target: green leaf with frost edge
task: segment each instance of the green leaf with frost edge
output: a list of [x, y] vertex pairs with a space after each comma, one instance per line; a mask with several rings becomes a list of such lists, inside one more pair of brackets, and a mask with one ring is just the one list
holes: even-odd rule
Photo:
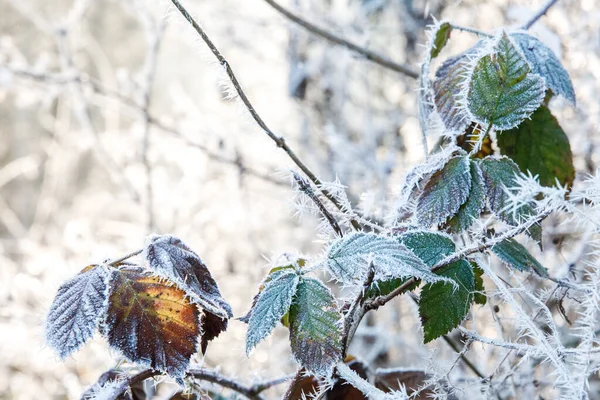
[[475, 290], [474, 273], [468, 261], [460, 260], [442, 268], [438, 273], [454, 280], [458, 285], [458, 289], [452, 286], [441, 282], [430, 284], [424, 286], [419, 300], [419, 312], [424, 334], [424, 343], [427, 343], [447, 333], [459, 325], [466, 316], [468, 312], [473, 299], [473, 291]]
[[462, 205], [460, 207], [456, 215], [449, 219], [445, 225], [450, 233], [459, 233], [471, 227], [475, 220], [478, 219], [485, 206], [485, 187], [483, 177], [481, 170], [476, 162], [470, 162], [471, 188], [466, 202]]
[[474, 121], [484, 126], [491, 124], [499, 131], [514, 128], [531, 115], [533, 111], [539, 107], [545, 97], [546, 85], [544, 79], [532, 72], [527, 62], [508, 36], [503, 32], [496, 42], [491, 52], [480, 57], [475, 64], [467, 88], [466, 105]]
[[298, 284], [289, 314], [290, 322], [290, 341], [293, 354], [298, 363], [312, 374], [319, 376], [328, 376], [337, 362], [341, 361], [342, 351], [340, 324], [342, 317], [337, 308], [335, 300], [330, 290], [317, 279], [309, 278], [302, 278]]
[[492, 247], [492, 251], [503, 261], [508, 265], [520, 271], [535, 271], [538, 275], [548, 278], [548, 270], [539, 263], [529, 252], [526, 248], [515, 240], [511, 238], [512, 239], [506, 239]]

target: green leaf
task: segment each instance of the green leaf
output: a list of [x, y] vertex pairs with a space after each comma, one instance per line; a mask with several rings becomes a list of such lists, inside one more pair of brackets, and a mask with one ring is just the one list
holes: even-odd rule
[[477, 218], [478, 219], [485, 205], [485, 187], [483, 177], [481, 170], [476, 162], [470, 162], [471, 188], [467, 200], [459, 209], [456, 215], [448, 220], [446, 224], [449, 231], [453, 233], [459, 233], [469, 228]]
[[474, 273], [474, 284], [475, 286], [474, 301], [476, 304], [485, 305], [487, 301], [487, 297], [484, 293], [485, 289], [483, 280], [483, 276], [484, 272], [475, 262], [471, 261], [470, 263], [473, 269]]
[[520, 53], [506, 34], [502, 33], [498, 39], [491, 54], [487, 54], [480, 58], [475, 65], [468, 88], [467, 107], [476, 122], [482, 125], [493, 124], [496, 130], [506, 130], [517, 126], [533, 112], [543, 101], [546, 88], [544, 79], [538, 75], [531, 73], [526, 60]]
[[288, 312], [299, 281], [299, 275], [293, 271], [282, 273], [275, 278], [266, 283], [255, 304], [252, 308], [248, 324], [248, 329], [246, 335], [246, 353], [248, 353], [263, 339], [268, 336], [275, 327], [281, 318]]
[[[515, 187], [515, 175], [520, 173], [518, 166], [512, 161], [506, 157], [496, 158], [487, 157], [479, 163], [484, 177], [489, 207], [500, 219], [509, 224], [515, 226], [519, 224], [523, 219], [535, 215], [533, 208], [525, 203], [514, 210], [511, 204], [508, 193], [506, 192], [507, 188]], [[537, 223], [529, 228], [528, 232], [531, 237], [538, 242], [540, 242], [542, 233], [541, 226]]]
[[290, 341], [294, 357], [300, 365], [313, 374], [319, 376], [328, 376], [335, 364], [342, 359], [342, 348], [340, 328], [341, 315], [337, 309], [335, 300], [329, 289], [322, 284], [319, 280], [311, 278], [302, 278], [298, 283], [295, 295], [290, 310]]
[[573, 163], [573, 158], [568, 138], [553, 115], [547, 107], [542, 106], [532, 114], [531, 118], [512, 130], [505, 131], [498, 135], [497, 142], [502, 154], [506, 155], [516, 162], [523, 172], [529, 171], [533, 174], [538, 175], [540, 183], [545, 186], [554, 186], [557, 178], [561, 185], [571, 186], [575, 176], [575, 171]]
[[455, 251], [455, 244], [448, 236], [433, 232], [419, 231], [421, 232], [410, 232], [402, 235], [397, 239], [400, 241], [425, 263], [427, 266], [432, 267]]
[[574, 90], [568, 73], [565, 69], [556, 55], [542, 42], [538, 39], [526, 33], [513, 33], [511, 36], [519, 46], [534, 73], [538, 74], [545, 79], [547, 87], [555, 94], [563, 96], [573, 104], [577, 103]]
[[526, 248], [515, 240], [511, 238], [512, 239], [506, 239], [492, 247], [492, 251], [503, 261], [510, 266], [520, 271], [534, 271], [539, 275], [543, 277], [548, 277], [548, 270], [544, 267], [530, 254]]
[[468, 59], [477, 52], [479, 47], [482, 42], [480, 41], [475, 46], [461, 54], [448, 59], [440, 66], [436, 72], [434, 81], [432, 85], [434, 94], [434, 101], [436, 109], [448, 131], [456, 133], [462, 133], [468, 126], [470, 122], [464, 108], [460, 107], [458, 99], [462, 88], [467, 76]]
[[425, 263], [403, 244], [399, 243], [396, 239], [370, 233], [359, 232], [347, 235], [333, 243], [329, 250], [325, 263], [332, 276], [343, 283], [350, 284], [363, 283], [368, 275], [369, 263], [372, 262], [375, 270], [375, 281], [382, 281], [390, 279], [408, 277], [416, 277], [430, 282], [441, 280], [438, 276], [431, 272]]
[[420, 224], [425, 227], [445, 222], [447, 218], [454, 216], [458, 211], [460, 207], [467, 199], [471, 186], [471, 179], [469, 165], [469, 158], [465, 156], [451, 158], [442, 169], [434, 173], [428, 180], [417, 202], [417, 218]]
[[424, 333], [424, 342], [427, 343], [447, 333], [458, 325], [466, 316], [470, 307], [473, 297], [473, 292], [475, 288], [474, 279], [474, 273], [468, 261], [460, 260], [442, 268], [439, 272], [440, 275], [453, 279], [458, 285], [458, 289], [449, 284], [441, 282], [426, 285], [422, 288], [419, 304], [419, 313]]
[[437, 28], [434, 33], [433, 41], [433, 45], [430, 51], [431, 58], [437, 57], [449, 39], [452, 29], [452, 25], [448, 22], [441, 22]]

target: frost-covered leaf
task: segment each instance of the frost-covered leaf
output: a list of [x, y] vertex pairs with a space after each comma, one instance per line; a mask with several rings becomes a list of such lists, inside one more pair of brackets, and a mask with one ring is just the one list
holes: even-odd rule
[[[502, 220], [511, 225], [517, 225], [524, 219], [535, 215], [534, 210], [527, 204], [522, 204], [519, 206], [511, 204], [507, 189], [515, 186], [515, 174], [520, 173], [518, 166], [512, 161], [506, 157], [500, 158], [493, 158], [489, 157], [481, 160], [480, 165], [484, 178], [489, 208]], [[539, 242], [541, 241], [542, 230], [540, 224], [535, 224], [529, 228], [528, 233], [535, 240]]]
[[539, 275], [543, 277], [548, 277], [548, 270], [539, 263], [529, 252], [526, 248], [515, 240], [511, 238], [502, 241], [492, 247], [492, 251], [503, 261], [510, 266], [520, 271], [534, 271]]
[[209, 270], [197, 254], [176, 237], [168, 235], [153, 235], [148, 238], [146, 246], [143, 252], [143, 256], [146, 260], [150, 269], [157, 274], [174, 282], [190, 296], [194, 302], [198, 304], [208, 311], [223, 318], [229, 318], [233, 316], [231, 308], [221, 295], [216, 282], [212, 277]]
[[209, 340], [210, 342], [217, 337], [228, 328], [228, 319], [216, 315], [204, 310], [201, 319], [201, 326], [202, 332], [200, 342], [201, 353], [205, 355]]
[[397, 278], [414, 277], [429, 281], [436, 281], [441, 279], [431, 272], [425, 263], [403, 244], [392, 238], [373, 234], [361, 232], [347, 235], [335, 242], [329, 250], [326, 262], [329, 272], [338, 280], [345, 283], [362, 283], [366, 279], [370, 261], [375, 267], [375, 281], [382, 281]]
[[458, 99], [466, 77], [468, 59], [477, 52], [480, 42], [475, 46], [463, 53], [448, 59], [438, 68], [435, 75], [435, 79], [433, 83], [434, 101], [436, 108], [447, 130], [456, 133], [461, 133], [466, 129], [470, 122], [468, 116], [463, 107], [460, 107]]
[[498, 39], [491, 54], [486, 54], [478, 60], [474, 67], [468, 89], [467, 100], [467, 106], [475, 121], [482, 125], [493, 124], [496, 130], [506, 130], [515, 127], [530, 115], [543, 101], [546, 88], [544, 80], [538, 75], [530, 72], [530, 68], [526, 61], [506, 34], [502, 33]]
[[47, 342], [63, 359], [81, 347], [85, 341], [92, 337], [105, 313], [108, 306], [108, 283], [112, 274], [107, 267], [99, 265], [90, 265], [68, 281], [62, 284], [51, 306], [47, 317], [45, 331]]
[[476, 263], [471, 261], [470, 263], [473, 269], [474, 273], [474, 287], [475, 285], [474, 301], [476, 304], [485, 305], [487, 301], [487, 297], [484, 293], [485, 289], [483, 280], [483, 276], [484, 272], [482, 268], [479, 267]]
[[431, 59], [437, 57], [449, 39], [452, 29], [452, 25], [448, 22], [441, 22], [433, 33], [432, 44], [430, 52]]
[[[392, 292], [412, 278], [406, 278], [397, 278], [380, 281], [373, 282], [365, 294], [365, 298], [373, 298], [379, 296], [383, 296], [388, 294]], [[415, 289], [420, 284], [420, 280], [415, 280], [412, 284], [403, 289], [400, 294], [402, 294]]]
[[411, 232], [401, 235], [398, 239], [428, 266], [432, 267], [455, 251], [455, 244], [448, 236], [433, 232], [418, 231], [420, 232]]
[[561, 185], [572, 185], [575, 175], [572, 154], [568, 138], [555, 118], [547, 107], [542, 106], [533, 113], [530, 120], [526, 120], [516, 128], [501, 133], [496, 140], [502, 153], [515, 161], [523, 172], [529, 171], [533, 174], [539, 176], [540, 183], [545, 186], [554, 186], [557, 178]]
[[565, 69], [556, 55], [542, 42], [538, 39], [526, 33], [513, 33], [511, 36], [519, 46], [530, 65], [533, 72], [544, 78], [547, 86], [554, 94], [561, 95], [575, 105], [576, 99], [574, 89], [568, 73]]
[[485, 205], [485, 187], [482, 173], [476, 162], [470, 162], [471, 188], [467, 200], [459, 209], [456, 215], [448, 220], [445, 224], [450, 232], [455, 233], [461, 232], [469, 228], [480, 215]]
[[288, 312], [299, 281], [299, 275], [292, 270], [280, 274], [275, 278], [266, 283], [255, 304], [252, 309], [248, 323], [248, 329], [246, 335], [246, 353], [248, 353], [263, 339], [268, 336], [275, 327], [281, 318]]
[[457, 290], [455, 286], [442, 282], [425, 285], [422, 290], [419, 302], [419, 311], [424, 333], [424, 342], [427, 343], [447, 333], [460, 324], [467, 314], [472, 301], [474, 288], [474, 273], [468, 261], [460, 260], [442, 268], [438, 273], [443, 276], [453, 279], [459, 285]]
[[107, 316], [104, 326], [104, 333], [110, 345], [118, 350], [130, 361], [167, 373], [180, 381], [188, 368], [190, 358], [197, 350], [198, 335], [200, 334], [198, 306], [191, 303], [185, 292], [173, 284], [155, 276], [148, 275], [139, 270], [122, 270], [112, 279]]
[[307, 370], [317, 376], [328, 376], [335, 364], [341, 360], [342, 350], [340, 327], [341, 315], [337, 309], [335, 299], [329, 289], [316, 279], [310, 278], [302, 278], [298, 283], [290, 311], [290, 341], [294, 358]]
[[460, 207], [467, 199], [471, 186], [471, 180], [469, 164], [469, 158], [465, 156], [451, 158], [448, 162], [442, 169], [436, 172], [430, 177], [418, 199], [417, 208], [417, 219], [422, 226], [427, 227], [445, 222], [447, 218], [454, 216], [458, 211]]

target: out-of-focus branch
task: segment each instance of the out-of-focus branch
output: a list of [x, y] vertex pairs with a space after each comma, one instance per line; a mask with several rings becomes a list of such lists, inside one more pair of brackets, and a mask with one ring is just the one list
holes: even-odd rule
[[263, 0], [274, 9], [291, 21], [301, 26], [310, 32], [331, 42], [344, 47], [358, 54], [362, 55], [366, 59], [384, 67], [395, 71], [416, 79], [420, 74], [408, 66], [397, 63], [384, 56], [374, 52], [333, 34], [319, 27], [291, 12], [273, 0]]
[[534, 15], [534, 16], [529, 19], [522, 27], [523, 30], [527, 30], [534, 24], [543, 16], [544, 16], [553, 5], [559, 1], [557, 0], [548, 0]]
[[[344, 207], [335, 196], [325, 189], [321, 187], [322, 183], [320, 179], [312, 172], [287, 144], [284, 138], [275, 134], [266, 124], [257, 112], [242, 88], [231, 66], [211, 40], [206, 33], [178, 0], [170, 0], [174, 5], [195, 30], [208, 47], [224, 69], [234, 87], [236, 92], [254, 120], [259, 126], [276, 145], [284, 151], [296, 165], [313, 183], [319, 187], [324, 196], [336, 206], [339, 210], [344, 211]], [[350, 221], [355, 230], [361, 229], [360, 224], [353, 219]]]

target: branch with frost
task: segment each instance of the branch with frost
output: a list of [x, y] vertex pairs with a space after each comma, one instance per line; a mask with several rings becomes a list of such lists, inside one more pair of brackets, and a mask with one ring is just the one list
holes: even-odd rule
[[304, 28], [308, 31], [333, 43], [344, 47], [362, 56], [366, 59], [384, 67], [403, 74], [412, 78], [418, 78], [419, 73], [413, 70], [408, 66], [396, 63], [387, 57], [360, 46], [320, 28], [314, 24], [288, 10], [273, 0], [263, 0], [279, 13], [296, 24]]
[[338, 363], [336, 366], [337, 375], [364, 394], [368, 399], [377, 400], [393, 400], [408, 399], [408, 396], [406, 392], [402, 392], [386, 393], [377, 388], [361, 377], [346, 364], [344, 363]]
[[[207, 46], [224, 69], [233, 86], [235, 91], [254, 120], [258, 125], [277, 146], [282, 149], [303, 173], [317, 186], [321, 186], [321, 180], [306, 166], [289, 146], [284, 138], [275, 134], [266, 124], [257, 112], [242, 88], [230, 64], [224, 57], [217, 48], [206, 33], [178, 0], [170, 0], [173, 4], [191, 25]], [[321, 189], [324, 196], [335, 205], [338, 209], [342, 210], [342, 206], [335, 197], [325, 190]], [[358, 230], [360, 229], [360, 224], [353, 220], [351, 222], [353, 227]]]
[[558, 0], [549, 0], [521, 27], [521, 29], [526, 30], [527, 30], [537, 22], [541, 17], [545, 15], [552, 6], [558, 2]]

